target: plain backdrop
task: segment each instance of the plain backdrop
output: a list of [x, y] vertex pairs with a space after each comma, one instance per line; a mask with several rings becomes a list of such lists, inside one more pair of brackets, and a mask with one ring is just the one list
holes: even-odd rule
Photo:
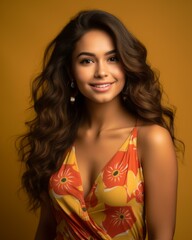
[[46, 46], [75, 13], [84, 9], [102, 9], [111, 12], [121, 19], [129, 29], [144, 43], [148, 50], [148, 60], [155, 69], [159, 69], [161, 82], [170, 102], [177, 107], [176, 120], [175, 118], [177, 136], [186, 143], [186, 151], [184, 159], [178, 159], [179, 171], [179, 180], [177, 214], [177, 220], [175, 240], [191, 240], [192, 232], [191, 220], [192, 212], [192, 150], [191, 141], [192, 133], [191, 129], [192, 117], [191, 109], [192, 95], [192, 1], [188, 0], [115, 0], [32, 0], [0, 0], [0, 7], [0, 115], [0, 214], [0, 239], [13, 240], [32, 240], [38, 223], [38, 212], [34, 214], [27, 211], [26, 196], [22, 192], [19, 196], [17, 192], [20, 185], [21, 168], [14, 145], [15, 138], [25, 131], [24, 121], [31, 119], [32, 113], [26, 110], [29, 106], [30, 88], [32, 80], [40, 70], [43, 53]]

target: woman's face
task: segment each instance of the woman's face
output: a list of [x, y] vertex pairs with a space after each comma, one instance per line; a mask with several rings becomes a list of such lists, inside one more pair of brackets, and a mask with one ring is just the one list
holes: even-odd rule
[[99, 30], [91, 30], [81, 37], [81, 38], [76, 44], [72, 57], [72, 66], [73, 76], [79, 90], [86, 99], [98, 103], [103, 103], [111, 101], [115, 99], [119, 99], [119, 95], [123, 88], [125, 83], [125, 74], [121, 63], [118, 58], [114, 44], [112, 38], [106, 32]]

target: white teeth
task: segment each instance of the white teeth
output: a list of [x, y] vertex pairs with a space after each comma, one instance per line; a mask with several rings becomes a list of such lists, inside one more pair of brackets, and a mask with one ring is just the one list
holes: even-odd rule
[[111, 84], [101, 84], [99, 85], [94, 85], [94, 87], [100, 88], [104, 88], [109, 86]]

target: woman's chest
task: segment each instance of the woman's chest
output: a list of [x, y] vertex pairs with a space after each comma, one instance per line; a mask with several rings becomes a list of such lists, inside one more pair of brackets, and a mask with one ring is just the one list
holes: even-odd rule
[[75, 154], [76, 162], [78, 166], [78, 169], [80, 173], [85, 196], [89, 193], [95, 181], [101, 173], [103, 170], [110, 162], [117, 154], [121, 148], [124, 143], [128, 140], [128, 134], [124, 134], [120, 136], [116, 135], [104, 136], [103, 137], [96, 140], [86, 140], [78, 139], [75, 143]]

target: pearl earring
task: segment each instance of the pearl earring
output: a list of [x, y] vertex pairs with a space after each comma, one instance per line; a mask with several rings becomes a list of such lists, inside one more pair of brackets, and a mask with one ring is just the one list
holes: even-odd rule
[[[73, 90], [75, 88], [75, 84], [73, 80], [72, 80], [70, 85]], [[73, 96], [70, 97], [70, 102], [73, 103], [75, 102], [75, 97]]]
[[75, 102], [75, 97], [71, 96], [70, 98], [70, 102], [73, 103]]

